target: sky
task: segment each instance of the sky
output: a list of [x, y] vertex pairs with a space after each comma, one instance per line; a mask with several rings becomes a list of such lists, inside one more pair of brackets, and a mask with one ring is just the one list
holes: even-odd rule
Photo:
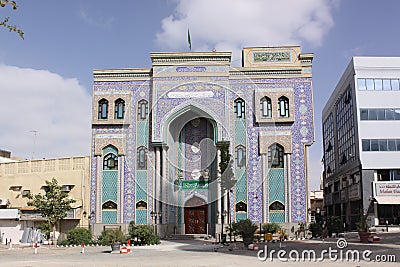
[[39, 1], [17, 0], [19, 7], [15, 11], [9, 6], [0, 9], [0, 19], [10, 16], [10, 23], [18, 26], [25, 32], [24, 41], [16, 34], [0, 27], [0, 149], [11, 151], [12, 155], [28, 159], [90, 155], [92, 70], [118, 68], [151, 68], [149, 52], [178, 51], [188, 51], [187, 29], [190, 29], [192, 51], [233, 51], [232, 66], [240, 66], [240, 50], [245, 47], [291, 45], [300, 45], [303, 53], [314, 53], [313, 74], [315, 129], [315, 141], [310, 150], [310, 190], [318, 190], [322, 168], [321, 115], [324, 106], [342, 74], [353, 56], [400, 56], [399, 14], [400, 0], [278, 0], [157, 0], [139, 1], [117, 0], [73, 0], [65, 1], [43, 0]]

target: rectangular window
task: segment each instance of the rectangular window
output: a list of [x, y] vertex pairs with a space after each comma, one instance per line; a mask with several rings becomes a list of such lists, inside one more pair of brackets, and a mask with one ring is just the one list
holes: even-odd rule
[[389, 140], [388, 141], [388, 151], [396, 151], [396, 140], [391, 139]]
[[383, 89], [382, 84], [382, 80], [380, 79], [374, 79], [374, 82], [375, 90], [381, 90]]
[[370, 148], [370, 140], [368, 139], [363, 139], [362, 142], [362, 150], [364, 151], [368, 151], [372, 150]]
[[386, 109], [385, 112], [385, 120], [394, 120], [395, 114], [394, 115], [394, 110], [392, 109]]
[[394, 109], [394, 116], [395, 120], [400, 120], [400, 109], [396, 109], [395, 111]]
[[397, 151], [400, 151], [400, 139], [396, 139], [396, 143]]
[[399, 80], [397, 79], [391, 79], [391, 89], [394, 90], [398, 90], [400, 89], [399, 86], [400, 88]]
[[360, 119], [363, 120], [368, 120], [368, 109], [361, 109], [360, 112]]
[[358, 79], [358, 90], [366, 90], [366, 83], [365, 79]]
[[377, 119], [380, 120], [385, 120], [385, 110], [383, 109], [378, 109], [377, 112]]
[[374, 90], [374, 80], [372, 79], [366, 79], [366, 89], [369, 90]]
[[384, 79], [383, 82], [383, 90], [391, 90], [391, 83], [389, 79]]
[[371, 144], [371, 151], [379, 151], [379, 144], [378, 140], [370, 140]]
[[380, 139], [379, 142], [379, 151], [388, 151], [387, 139]]
[[378, 110], [370, 109], [368, 113], [368, 119], [371, 120], [377, 120], [377, 111]]

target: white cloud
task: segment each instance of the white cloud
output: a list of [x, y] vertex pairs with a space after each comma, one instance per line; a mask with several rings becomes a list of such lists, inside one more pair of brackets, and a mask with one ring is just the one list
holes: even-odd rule
[[[156, 43], [163, 49], [171, 49], [175, 51], [188, 50], [187, 35], [187, 29], [190, 29], [192, 45], [192, 49], [196, 51], [210, 51], [213, 47], [220, 51], [228, 51], [239, 52], [243, 47], [254, 46], [301, 45], [305, 42], [316, 47], [320, 46], [325, 35], [333, 25], [331, 10], [338, 5], [338, 0], [284, 0], [276, 1], [254, 0], [178, 0], [174, 14], [162, 19], [162, 31], [156, 35]], [[236, 59], [240, 57], [237, 53]]]
[[[11, 151], [12, 155], [30, 159], [34, 150], [34, 158], [44, 158], [89, 155], [90, 145], [91, 97], [76, 79], [66, 79], [57, 74], [44, 70], [38, 70], [4, 65], [0, 65], [1, 102], [0, 107], [0, 148]], [[32, 130], [37, 131], [36, 144], [34, 148], [34, 134]]]

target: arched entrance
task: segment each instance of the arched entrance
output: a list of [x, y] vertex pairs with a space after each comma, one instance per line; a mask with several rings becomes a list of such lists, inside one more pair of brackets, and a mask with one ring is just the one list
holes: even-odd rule
[[185, 234], [206, 234], [207, 232], [208, 210], [208, 206], [203, 199], [199, 198], [201, 197], [194, 196], [185, 203], [184, 213], [185, 223]]
[[[161, 167], [166, 177], [169, 177], [173, 184], [169, 200], [176, 208], [175, 219], [171, 215], [168, 219], [176, 224], [178, 232], [186, 234], [205, 234], [214, 232], [216, 220], [215, 216], [217, 206], [216, 202], [217, 196], [217, 183], [215, 182], [217, 175], [217, 148], [215, 144], [217, 139], [218, 123], [204, 111], [196, 107], [190, 105], [172, 115], [165, 125], [168, 130], [165, 136], [167, 147], [164, 151], [166, 160]], [[163, 206], [162, 209], [168, 209]]]

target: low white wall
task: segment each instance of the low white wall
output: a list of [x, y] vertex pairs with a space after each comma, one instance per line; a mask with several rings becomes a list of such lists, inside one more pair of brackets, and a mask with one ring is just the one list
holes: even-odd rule
[[0, 220], [0, 236], [1, 242], [2, 244], [6, 244], [6, 238], [9, 242], [11, 238], [13, 244], [19, 244], [22, 237], [23, 232], [22, 225], [20, 221], [12, 220]]

